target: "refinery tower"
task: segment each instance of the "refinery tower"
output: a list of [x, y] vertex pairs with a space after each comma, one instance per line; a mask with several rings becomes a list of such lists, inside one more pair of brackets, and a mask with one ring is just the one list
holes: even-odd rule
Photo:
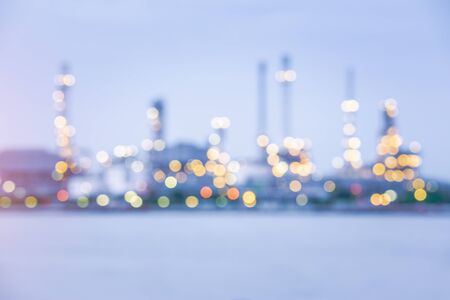
[[288, 55], [284, 55], [281, 59], [281, 69], [276, 74], [276, 79], [281, 85], [281, 89], [282, 99], [281, 103], [282, 107], [282, 130], [283, 138], [291, 135], [291, 128], [292, 124], [291, 120], [292, 100], [292, 85], [296, 78], [296, 72], [292, 68], [292, 63], [291, 59]]

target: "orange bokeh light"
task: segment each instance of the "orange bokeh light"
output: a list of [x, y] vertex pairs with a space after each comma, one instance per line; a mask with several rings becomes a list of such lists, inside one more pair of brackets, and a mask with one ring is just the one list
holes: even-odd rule
[[205, 199], [210, 198], [212, 196], [213, 192], [211, 188], [207, 186], [205, 186], [201, 188], [200, 193], [201, 197]]
[[59, 201], [64, 202], [68, 200], [69, 199], [69, 195], [68, 191], [67, 191], [63, 189], [62, 189], [58, 191], [56, 196]]
[[240, 194], [239, 190], [235, 187], [233, 187], [227, 190], [227, 197], [231, 200], [236, 200], [238, 199]]

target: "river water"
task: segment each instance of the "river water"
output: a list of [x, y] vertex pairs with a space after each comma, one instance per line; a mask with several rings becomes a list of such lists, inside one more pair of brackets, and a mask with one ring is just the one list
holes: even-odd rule
[[80, 213], [19, 213], [1, 212], [0, 217], [0, 300], [21, 300], [154, 299], [158, 300], [171, 299], [255, 300], [268, 299], [450, 299], [450, 216], [386, 215], [367, 215], [222, 213], [120, 213], [106, 214]]

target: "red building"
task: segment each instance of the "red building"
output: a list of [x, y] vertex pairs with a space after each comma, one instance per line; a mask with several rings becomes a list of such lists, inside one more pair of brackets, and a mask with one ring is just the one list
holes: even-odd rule
[[16, 191], [7, 193], [4, 189], [0, 188], [0, 195], [7, 195], [15, 200], [19, 201], [25, 196], [34, 196], [38, 198], [40, 203], [48, 203], [54, 196], [58, 190], [60, 184], [52, 179], [52, 172], [58, 159], [58, 155], [42, 150], [37, 149], [35, 150], [9, 150], [0, 152], [0, 174], [1, 182], [10, 181], [14, 182]]

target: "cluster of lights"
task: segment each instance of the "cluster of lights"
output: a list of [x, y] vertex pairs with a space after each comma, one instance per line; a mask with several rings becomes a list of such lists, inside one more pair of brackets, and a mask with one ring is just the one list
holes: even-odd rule
[[297, 76], [296, 72], [293, 70], [280, 70], [275, 73], [275, 80], [281, 83], [288, 83], [293, 82], [296, 80]]
[[188, 174], [194, 174], [199, 177], [204, 176], [205, 172], [203, 165], [201, 161], [197, 159], [193, 159], [184, 164], [178, 160], [171, 160], [168, 165], [168, 171], [165, 172], [161, 169], [156, 169], [153, 174], [154, 180], [159, 183], [164, 183], [167, 188], [172, 189], [176, 187], [178, 183], [185, 183], [188, 178]]
[[[216, 131], [208, 137], [209, 145], [206, 155], [207, 156], [207, 160], [205, 164], [206, 170], [213, 179], [213, 185], [216, 190], [216, 192], [219, 196], [216, 200], [216, 204], [220, 207], [225, 206], [228, 200], [233, 201], [238, 200], [241, 195], [240, 190], [234, 186], [237, 182], [237, 174], [240, 169], [240, 164], [238, 161], [232, 160], [230, 156], [223, 148], [224, 130], [228, 129], [231, 125], [230, 120], [226, 117], [216, 117], [211, 120], [211, 127]], [[247, 207], [254, 207], [256, 204], [256, 195], [251, 191], [247, 191], [242, 194], [242, 202]], [[200, 189], [200, 196], [205, 199], [210, 198], [214, 193], [211, 187], [205, 186]]]
[[[257, 139], [258, 146], [265, 149], [267, 156], [266, 160], [268, 165], [272, 167], [272, 176], [279, 178], [288, 175], [294, 175], [299, 177], [299, 179], [306, 178], [312, 175], [315, 170], [315, 166], [310, 159], [307, 151], [309, 146], [309, 142], [299, 138], [287, 137], [283, 140], [283, 150], [275, 143], [270, 143], [270, 138], [266, 135], [260, 135]], [[298, 184], [292, 183], [290, 184], [298, 187]], [[283, 159], [286, 153], [288, 159]], [[294, 189], [299, 191], [301, 189], [295, 188]]]
[[211, 121], [211, 127], [214, 129], [227, 129], [230, 127], [231, 123], [228, 117], [214, 117]]
[[[425, 201], [428, 195], [427, 190], [427, 185], [424, 180], [420, 178], [415, 178], [410, 184], [409, 189], [414, 192], [413, 193], [415, 200], [419, 201], [420, 202]], [[432, 189], [432, 186], [428, 185], [428, 190]]]
[[[152, 171], [152, 176], [155, 182], [163, 184], [168, 189], [174, 189], [180, 184], [185, 183], [190, 175], [201, 177], [209, 174], [212, 178], [212, 186], [202, 186], [199, 192], [201, 198], [208, 199], [215, 194], [219, 195], [216, 202], [218, 206], [225, 206], [228, 200], [235, 201], [241, 196], [238, 188], [233, 186], [237, 181], [236, 175], [240, 168], [240, 163], [231, 159], [230, 155], [221, 148], [223, 140], [224, 130], [230, 127], [230, 120], [225, 117], [218, 117], [211, 120], [211, 126], [216, 130], [208, 138], [210, 145], [206, 152], [207, 159], [205, 163], [199, 159], [191, 159], [184, 163], [176, 159], [170, 160], [167, 167], [161, 165]], [[105, 167], [110, 167], [113, 162], [113, 157], [130, 161], [129, 165], [134, 172], [141, 172], [144, 168], [144, 162], [136, 158], [139, 149], [133, 145], [117, 145], [111, 154], [106, 151], [98, 151], [95, 158], [99, 164]], [[161, 127], [160, 110], [155, 106], [148, 109], [147, 115], [151, 122], [155, 140], [145, 139], [141, 145], [143, 150], [160, 152], [164, 150], [165, 144], [161, 137]], [[135, 208], [143, 206], [143, 200], [135, 191], [129, 191], [124, 194], [124, 200]], [[251, 207], [256, 206], [256, 197], [253, 192], [248, 191], [242, 195], [244, 205]], [[105, 194], [100, 194], [95, 199], [98, 206], [103, 207], [110, 205], [110, 198]], [[190, 208], [196, 208], [199, 204], [197, 196], [191, 195], [185, 199], [186, 206]], [[57, 199], [62, 202], [68, 201], [70, 195], [66, 189], [60, 189], [57, 194]], [[170, 206], [170, 199], [166, 196], [160, 196], [157, 201], [159, 207], [164, 208]], [[84, 208], [89, 205], [89, 197], [82, 196], [75, 201], [79, 207]], [[68, 166], [59, 163], [57, 169], [64, 172]], [[88, 193], [90, 189], [83, 191]]]
[[7, 180], [3, 181], [0, 180], [0, 187], [4, 195], [0, 196], [0, 208], [10, 208], [13, 203], [13, 199], [22, 199], [25, 207], [29, 208], [33, 208], [37, 207], [39, 201], [36, 197], [31, 195], [27, 195], [25, 188], [17, 186], [15, 182], [11, 180]]
[[[96, 154], [96, 159], [99, 164], [104, 167], [109, 168], [116, 162], [123, 163], [125, 167], [135, 173], [142, 173], [145, 169], [145, 162], [138, 158], [139, 148], [135, 145], [116, 145], [111, 153], [104, 150], [98, 151]], [[155, 105], [147, 109], [146, 113], [151, 125], [151, 129], [153, 134], [153, 139], [146, 138], [141, 143], [142, 150], [146, 152], [157, 153], [164, 151], [166, 146], [165, 142], [162, 138], [161, 102], [156, 102]], [[161, 183], [163, 181], [168, 188], [175, 188], [178, 183], [182, 183], [186, 181], [187, 177], [186, 173], [176, 171], [173, 177], [167, 174], [160, 168], [156, 168], [155, 170], [152, 170], [152, 175], [155, 181]], [[141, 206], [143, 202], [142, 198], [133, 197], [140, 200], [128, 202], [131, 206], [136, 208]], [[144, 191], [147, 185], [144, 182], [138, 190]], [[98, 206], [104, 206], [105, 201], [97, 201]], [[171, 162], [172, 168], [173, 170], [176, 166], [176, 162]], [[85, 201], [83, 197], [81, 203], [87, 203], [90, 201]], [[105, 199], [101, 197], [100, 200]]]
[[[206, 160], [193, 158], [185, 162], [175, 159], [169, 161], [167, 166], [160, 165], [152, 171], [153, 180], [157, 183], [163, 184], [166, 189], [175, 189], [178, 185], [186, 183], [190, 176], [200, 177], [209, 176], [212, 180], [212, 184], [202, 186], [199, 190], [199, 195], [190, 195], [185, 200], [185, 205], [189, 208], [196, 208], [200, 203], [199, 199], [209, 199], [218, 194], [216, 201], [217, 206], [222, 207], [226, 206], [228, 201], [233, 201], [238, 200], [241, 195], [240, 190], [234, 186], [237, 182], [237, 174], [240, 169], [240, 162], [232, 160], [230, 155], [223, 149], [224, 131], [230, 127], [230, 120], [226, 117], [216, 117], [211, 120], [211, 126], [215, 131], [208, 136], [209, 146], [206, 152]], [[242, 196], [243, 204], [248, 207], [252, 207], [256, 205], [256, 197], [252, 191], [246, 191]], [[158, 207], [165, 208], [170, 205], [170, 199], [166, 196], [160, 196], [157, 201]], [[155, 118], [159, 115], [157, 110], [152, 109], [148, 117]], [[153, 147], [156, 143], [152, 143]]]
[[114, 156], [118, 158], [124, 158], [133, 157], [137, 155], [138, 153], [138, 148], [134, 145], [118, 145], [114, 147], [113, 152]]
[[376, 149], [379, 158], [377, 163], [372, 166], [372, 172], [375, 176], [380, 177], [389, 182], [401, 182], [405, 180], [413, 180], [417, 175], [417, 169], [420, 167], [422, 160], [419, 154], [421, 145], [416, 142], [411, 143], [409, 149], [408, 153], [402, 152], [401, 148], [403, 144], [403, 139], [399, 134], [394, 122], [394, 118], [398, 115], [398, 109], [396, 101], [393, 99], [389, 99], [384, 102], [384, 109], [387, 126], [383, 135], [380, 139]]
[[[178, 160], [170, 160], [166, 173], [163, 169], [156, 169], [153, 175], [155, 181], [164, 184], [167, 189], [174, 189], [179, 184], [185, 183], [190, 175], [198, 177], [209, 176], [212, 180], [212, 184], [202, 186], [199, 190], [199, 195], [190, 195], [185, 200], [185, 205], [189, 208], [196, 208], [200, 203], [199, 199], [209, 199], [217, 194], [216, 205], [220, 207], [226, 206], [228, 201], [237, 201], [241, 196], [241, 192], [235, 185], [237, 182], [237, 174], [240, 169], [240, 162], [232, 160], [230, 155], [223, 149], [223, 142], [225, 131], [230, 125], [229, 119], [225, 117], [217, 117], [212, 119], [211, 126], [215, 131], [208, 136], [209, 146], [207, 149], [205, 162], [199, 159], [190, 159], [184, 164]], [[251, 191], [245, 191], [242, 195], [242, 201], [245, 206], [252, 207], [256, 206], [256, 195]], [[170, 200], [165, 196], [161, 196], [157, 202], [160, 207], [164, 208], [170, 205]]]
[[267, 153], [266, 162], [271, 168], [272, 175], [276, 178], [289, 178], [288, 187], [290, 191], [297, 194], [295, 199], [298, 206], [305, 206], [308, 202], [308, 198], [306, 194], [300, 193], [303, 187], [303, 181], [307, 180], [315, 171], [315, 166], [310, 159], [307, 151], [310, 146], [310, 142], [299, 138], [287, 137], [284, 139], [281, 147], [274, 143], [271, 143], [269, 137], [266, 135], [259, 135], [256, 141], [259, 147], [265, 150], [266, 155]]
[[142, 148], [147, 151], [154, 150], [160, 152], [165, 149], [165, 143], [162, 138], [162, 134], [163, 126], [161, 118], [161, 111], [157, 104], [147, 109], [147, 116], [150, 121], [151, 129], [155, 136], [154, 140], [146, 139], [141, 144]]
[[355, 124], [356, 114], [359, 109], [359, 101], [352, 99], [342, 101], [341, 105], [341, 109], [344, 114], [344, 120], [343, 131], [344, 137], [343, 141], [344, 151], [341, 157], [336, 157], [333, 161], [333, 167], [340, 169], [349, 166], [353, 170], [361, 168], [363, 164], [360, 149], [361, 145], [361, 141], [356, 135], [356, 122]]
[[112, 156], [106, 151], [99, 151], [96, 155], [96, 159], [99, 164], [104, 167], [108, 167], [112, 166], [113, 162], [113, 158], [116, 158], [117, 160], [125, 162], [125, 166], [130, 169], [135, 173], [140, 173], [144, 171], [145, 165], [143, 161], [137, 158], [136, 159], [138, 152], [138, 148], [134, 145], [118, 145], [114, 148]]
[[124, 194], [124, 200], [131, 205], [131, 207], [135, 208], [139, 208], [143, 205], [143, 201], [142, 197], [138, 195], [135, 191], [129, 191]]
[[388, 206], [389, 204], [397, 199], [397, 192], [393, 190], [388, 190], [381, 194], [377, 193], [372, 194], [370, 198], [370, 201], [372, 205], [377, 206]]
[[[143, 198], [134, 191], [127, 191], [123, 196], [124, 201], [129, 204], [133, 208], [141, 208], [144, 203]], [[227, 204], [227, 199], [234, 201], [239, 198], [239, 192], [237, 188], [232, 187], [227, 190], [226, 194], [218, 197], [216, 203], [219, 207], [223, 207]], [[242, 201], [245, 206], [250, 208], [256, 206], [256, 196], [254, 192], [250, 191], [245, 191], [242, 196]], [[101, 208], [107, 208], [111, 203], [111, 198], [105, 194], [100, 194], [95, 197], [95, 204]], [[200, 198], [195, 195], [189, 195], [184, 199], [184, 203], [187, 208], [197, 208], [200, 203]], [[156, 203], [159, 208], [164, 209], [169, 207], [171, 203], [170, 197], [164, 195], [157, 198]], [[89, 206], [90, 202], [89, 198], [85, 196], [82, 196], [77, 199], [77, 206], [81, 208], [86, 208]], [[208, 187], [204, 187], [200, 193], [202, 198], [207, 199], [211, 197], [213, 193], [211, 189], [208, 192]], [[10, 203], [10, 199], [7, 197], [0, 197], [0, 207], [9, 207]], [[38, 200], [34, 197], [26, 197], [26, 205], [29, 207]]]
[[66, 98], [68, 89], [75, 84], [75, 77], [71, 74], [66, 73], [57, 75], [55, 79], [57, 87], [53, 94], [54, 106], [57, 113], [54, 122], [56, 137], [56, 143], [59, 148], [59, 153], [61, 160], [55, 164], [55, 167], [52, 176], [54, 180], [61, 181], [68, 176], [68, 172], [77, 173], [80, 171], [73, 159], [74, 155], [71, 140], [75, 134], [75, 129], [69, 122], [67, 118], [67, 111], [66, 113], [67, 105]]
[[[384, 132], [377, 145], [376, 151], [379, 158], [377, 162], [372, 167], [372, 173], [377, 177], [382, 178], [388, 182], [399, 182], [408, 181], [408, 188], [414, 192], [414, 198], [418, 201], [424, 201], [427, 197], [426, 185], [423, 179], [417, 178], [418, 174], [418, 169], [423, 161], [419, 154], [421, 147], [419, 143], [414, 142], [409, 145], [409, 151], [402, 151], [403, 141], [395, 125], [395, 119], [398, 114], [398, 109], [397, 102], [393, 99], [388, 99], [383, 102], [383, 108], [385, 123]], [[370, 199], [371, 204], [378, 206], [386, 206], [397, 199], [397, 194], [393, 190], [389, 190], [382, 194], [373, 194]]]
[[165, 141], [161, 139], [152, 140], [148, 138], [145, 139], [141, 141], [141, 148], [145, 151], [151, 151], [153, 150], [157, 152], [160, 152], [164, 150], [166, 146], [165, 143]]
[[[216, 117], [211, 120], [211, 126], [215, 131], [208, 136], [209, 146], [206, 153], [206, 160], [190, 159], [185, 162], [175, 159], [169, 161], [168, 166], [153, 164], [151, 175], [155, 182], [162, 184], [168, 189], [173, 189], [187, 181], [189, 176], [203, 177], [210, 176], [213, 183], [201, 187], [198, 195], [189, 195], [184, 200], [186, 207], [195, 208], [200, 204], [199, 199], [209, 199], [218, 194], [216, 204], [220, 207], [226, 206], [227, 201], [234, 201], [240, 198], [245, 206], [253, 208], [256, 204], [256, 194], [250, 190], [241, 192], [236, 186], [237, 174], [240, 168], [239, 162], [233, 160], [223, 147], [224, 133], [230, 126], [230, 120], [226, 117]], [[392, 120], [377, 145], [377, 153], [380, 159], [372, 168], [373, 174], [390, 182], [410, 181], [409, 187], [417, 201], [424, 201], [427, 197], [426, 183], [417, 176], [417, 169], [421, 164], [421, 158], [418, 154], [421, 145], [412, 142], [409, 153], [399, 152], [403, 142]], [[273, 176], [277, 178], [288, 178], [288, 187], [291, 192], [297, 193], [296, 202], [299, 206], [307, 205], [308, 197], [302, 192], [302, 182], [315, 172], [315, 167], [308, 154], [309, 141], [286, 136], [281, 146], [271, 142], [267, 135], [259, 135], [256, 142], [267, 155], [266, 160], [271, 169]], [[66, 91], [75, 84], [75, 77], [70, 74], [61, 74], [56, 77], [57, 89], [53, 94], [57, 114], [54, 123], [61, 160], [55, 164], [52, 178], [58, 181], [63, 181], [71, 174], [79, 173], [83, 169], [81, 161], [79, 167], [75, 162], [71, 139], [75, 134], [75, 128], [68, 122], [66, 110]], [[344, 151], [341, 157], [333, 159], [333, 167], [340, 168], [347, 166], [357, 170], [362, 167], [361, 150], [361, 141], [356, 135], [355, 117], [360, 105], [357, 100], [352, 99], [341, 102], [341, 110], [346, 115], [343, 128], [344, 138]], [[105, 167], [111, 167], [114, 158], [125, 161], [128, 167], [135, 173], [143, 172], [145, 163], [137, 158], [140, 149], [134, 145], [117, 145], [111, 153], [100, 151], [96, 154], [97, 163]], [[162, 133], [162, 107], [158, 101], [146, 111], [154, 135], [152, 139], [144, 139], [141, 144], [142, 150], [154, 153], [165, 151], [166, 146]], [[384, 193], [371, 195], [370, 202], [376, 206], [385, 206], [398, 199], [395, 190], [388, 190]], [[276, 81], [287, 84], [295, 81], [297, 74], [287, 66], [284, 70], [275, 73]], [[134, 208], [141, 208], [145, 201], [134, 191], [128, 191], [123, 195], [124, 201]], [[394, 99], [389, 99], [384, 102], [384, 109], [387, 119], [394, 119], [398, 113], [397, 105]], [[95, 201], [98, 206], [105, 207], [112, 201], [107, 194], [96, 195]], [[70, 197], [67, 188], [60, 188], [55, 197], [61, 202], [67, 202]], [[332, 179], [324, 182], [323, 189], [329, 193], [335, 192], [336, 184]], [[160, 196], [156, 201], [160, 208], [169, 207], [171, 202], [167, 196]], [[81, 208], [88, 207], [90, 199], [86, 196], [80, 196], [75, 203]], [[27, 207], [35, 207], [38, 202], [34, 196], [27, 196], [24, 201]], [[6, 193], [17, 192], [17, 188], [7, 181], [2, 186]], [[0, 198], [0, 207], [7, 206], [11, 198], [5, 196]], [[361, 193], [362, 189], [360, 185], [352, 190], [353, 194]], [[161, 162], [160, 157], [156, 156], [155, 162]], [[84, 189], [85, 194], [90, 193], [90, 189]]]

